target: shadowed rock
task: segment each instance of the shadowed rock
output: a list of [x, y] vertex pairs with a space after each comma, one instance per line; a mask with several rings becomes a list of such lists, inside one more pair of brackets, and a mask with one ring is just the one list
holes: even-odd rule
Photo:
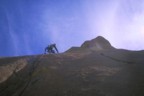
[[82, 47], [73, 47], [67, 51], [65, 52], [79, 52], [77, 51], [81, 52], [82, 50], [82, 52], [93, 51], [94, 52], [95, 51], [110, 50], [111, 50], [116, 48], [112, 47], [108, 40], [107, 40], [101, 36], [98, 36], [97, 38], [87, 41], [84, 42], [81, 46]]
[[103, 36], [98, 36], [98, 37], [89, 41], [84, 42], [81, 47], [84, 48], [88, 48], [98, 50], [110, 49], [114, 49], [113, 48], [109, 42], [109, 41], [102, 37]]

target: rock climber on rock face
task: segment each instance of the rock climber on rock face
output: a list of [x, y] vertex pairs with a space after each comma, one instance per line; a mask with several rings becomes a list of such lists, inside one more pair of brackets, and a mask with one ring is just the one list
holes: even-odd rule
[[59, 53], [57, 48], [56, 45], [57, 44], [52, 44], [48, 45], [45, 49], [45, 55], [47, 53], [52, 54]]

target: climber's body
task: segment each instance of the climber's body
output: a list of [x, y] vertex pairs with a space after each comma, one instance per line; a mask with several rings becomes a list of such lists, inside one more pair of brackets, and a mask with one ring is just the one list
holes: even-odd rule
[[47, 53], [52, 54], [59, 53], [57, 48], [56, 45], [57, 44], [52, 44], [48, 45], [45, 49], [45, 55]]

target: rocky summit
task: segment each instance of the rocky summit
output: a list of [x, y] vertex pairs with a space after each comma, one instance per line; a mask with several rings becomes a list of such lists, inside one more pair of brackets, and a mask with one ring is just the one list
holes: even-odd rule
[[144, 96], [144, 51], [132, 51], [121, 49], [117, 49], [112, 46], [109, 41], [104, 38], [100, 36], [92, 40], [84, 42], [80, 47], [73, 47], [63, 53], [57, 54], [50, 54], [30, 56], [14, 57], [0, 58], [0, 96]]

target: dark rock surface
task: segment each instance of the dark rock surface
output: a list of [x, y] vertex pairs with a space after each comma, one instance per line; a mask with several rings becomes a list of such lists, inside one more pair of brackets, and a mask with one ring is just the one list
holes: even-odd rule
[[64, 53], [58, 54], [41, 55], [33, 56], [3, 58], [0, 59], [0, 96], [144, 96], [144, 51], [131, 51], [119, 49], [115, 49], [107, 40], [102, 37], [98, 37], [90, 41], [86, 41], [81, 47], [74, 47]]

